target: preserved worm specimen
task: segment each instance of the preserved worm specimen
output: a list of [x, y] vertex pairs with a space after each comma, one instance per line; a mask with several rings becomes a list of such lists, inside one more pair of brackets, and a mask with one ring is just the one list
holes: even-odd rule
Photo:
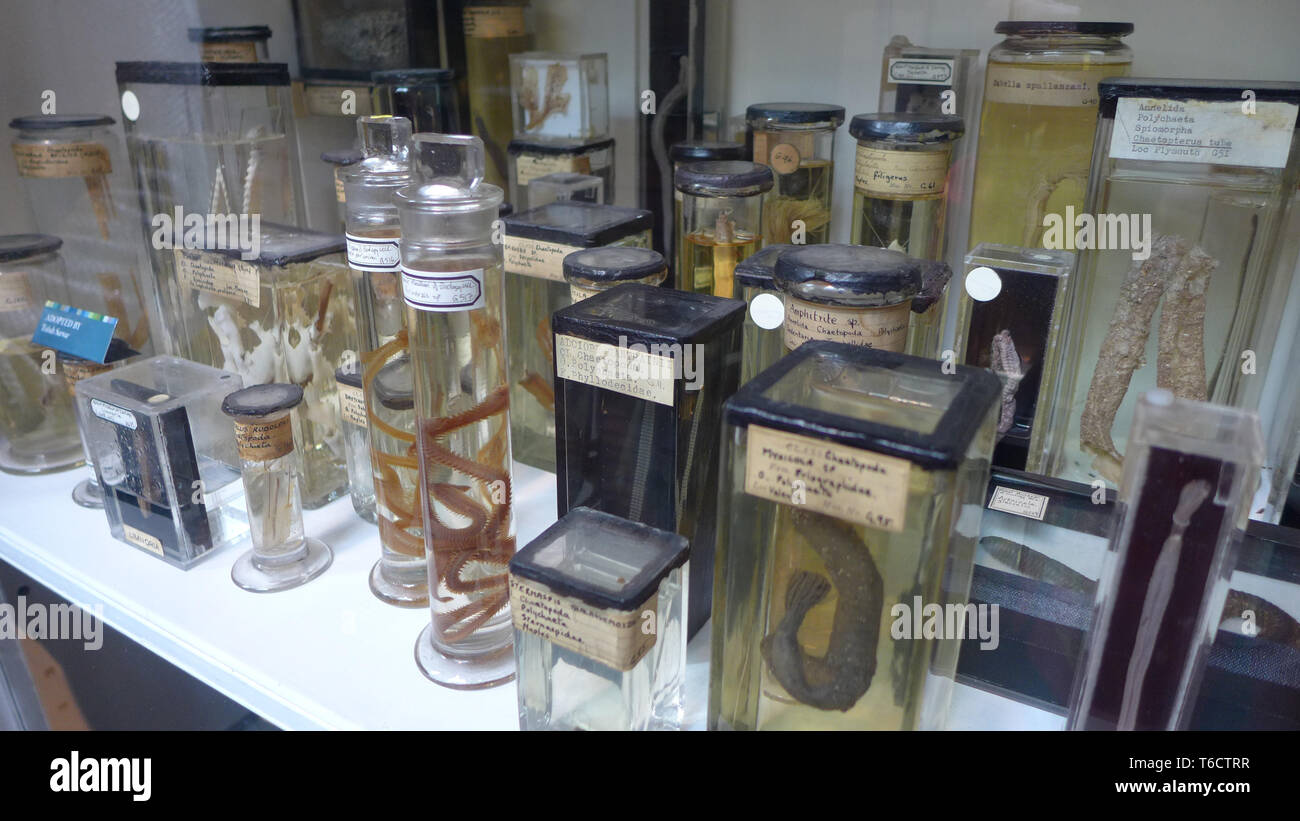
[[1000, 435], [1008, 432], [1014, 423], [1016, 404], [1015, 398], [1018, 387], [1024, 376], [1020, 359], [1009, 330], [1004, 329], [993, 337], [991, 345], [991, 369], [999, 378], [1002, 384], [1002, 395], [999, 421], [997, 430]]
[[1157, 387], [1170, 389], [1176, 396], [1206, 402], [1207, 390], [1204, 338], [1207, 293], [1210, 276], [1220, 263], [1198, 247], [1193, 247], [1180, 262], [1165, 292], [1158, 334]]

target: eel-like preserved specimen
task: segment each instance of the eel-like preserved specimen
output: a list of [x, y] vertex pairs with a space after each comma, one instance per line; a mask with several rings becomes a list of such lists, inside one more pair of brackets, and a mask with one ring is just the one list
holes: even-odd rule
[[1016, 404], [1015, 398], [1018, 387], [1024, 375], [1020, 359], [1009, 330], [1004, 329], [993, 337], [991, 344], [991, 369], [999, 378], [1002, 384], [1000, 415], [997, 430], [999, 435], [1007, 433], [1014, 424]]
[[1211, 274], [1218, 266], [1218, 261], [1198, 247], [1193, 247], [1181, 260], [1165, 292], [1158, 333], [1157, 387], [1170, 389], [1178, 397], [1202, 401], [1207, 399], [1207, 376], [1204, 347], [1204, 329], [1206, 310], [1206, 295]]

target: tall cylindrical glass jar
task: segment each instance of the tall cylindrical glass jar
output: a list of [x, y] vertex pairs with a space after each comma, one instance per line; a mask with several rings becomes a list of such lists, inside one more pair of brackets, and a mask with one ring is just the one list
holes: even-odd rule
[[506, 367], [503, 262], [501, 245], [493, 243], [493, 226], [503, 194], [499, 187], [483, 181], [485, 157], [482, 140], [468, 136], [421, 134], [412, 140], [412, 183], [395, 194], [401, 220], [402, 286], [414, 384], [414, 400], [432, 622], [417, 639], [416, 656], [422, 672], [438, 684], [463, 689], [489, 686], [513, 679], [512, 627], [508, 604], [507, 565], [515, 550], [512, 491], [508, 377]]
[[775, 185], [766, 197], [763, 236], [766, 244], [813, 244], [829, 242], [832, 209], [833, 163], [833, 144], [835, 132], [845, 119], [844, 107], [820, 103], [756, 103], [747, 107], [746, 118], [752, 137], [754, 161], [769, 166], [776, 176]]
[[994, 29], [1007, 38], [989, 51], [971, 213], [970, 248], [984, 241], [1028, 248], [1040, 247], [1044, 217], [1049, 214], [1064, 215], [1067, 207], [1082, 212], [1098, 110], [1098, 82], [1104, 78], [1129, 74], [1134, 53], [1121, 39], [1135, 29], [1132, 23], [1062, 21], [1058, 22], [1002, 21]]
[[[469, 131], [483, 140], [487, 157], [486, 180], [492, 184], [504, 187], [508, 178], [506, 148], [513, 134], [509, 54], [531, 50], [533, 43], [526, 18], [529, 7], [528, 0], [471, 0], [463, 6], [463, 27], [465, 40], [466, 77], [470, 118]], [[512, 202], [519, 202], [512, 194]]]
[[345, 207], [346, 195], [341, 175], [342, 170], [348, 166], [360, 161], [364, 157], [358, 149], [348, 148], [346, 149], [329, 150], [321, 153], [320, 160], [330, 166], [334, 184], [335, 196], [338, 207], [340, 225], [346, 230], [346, 211]]
[[763, 194], [773, 188], [773, 175], [771, 169], [761, 164], [741, 161], [713, 161], [687, 164], [679, 168], [674, 176], [675, 189], [682, 194], [675, 234], [675, 243], [678, 259], [675, 284], [678, 289], [732, 298], [735, 291], [734, 273], [737, 264], [758, 250], [763, 240]]

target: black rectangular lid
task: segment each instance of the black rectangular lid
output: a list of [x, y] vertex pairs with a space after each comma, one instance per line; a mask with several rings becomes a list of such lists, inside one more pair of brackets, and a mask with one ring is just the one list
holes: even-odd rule
[[1127, 97], [1135, 97], [1176, 100], [1231, 101], [1240, 103], [1244, 101], [1243, 92], [1251, 91], [1257, 101], [1287, 102], [1300, 105], [1300, 83], [1276, 81], [1215, 80], [1180, 78], [1113, 77], [1100, 80], [1099, 87], [1101, 116], [1114, 118], [1117, 100]]
[[539, 207], [507, 216], [502, 219], [507, 236], [532, 239], [586, 248], [608, 245], [631, 235], [651, 228], [653, 224], [653, 213], [646, 210], [575, 201], [556, 201]]
[[629, 344], [676, 343], [701, 343], [738, 326], [742, 322], [746, 307], [743, 301], [634, 283], [628, 283], [611, 288], [556, 312], [551, 320], [555, 334], [575, 335], [587, 339], [617, 345], [623, 337]]
[[[312, 260], [325, 255], [342, 252], [347, 248], [345, 238], [341, 235], [315, 231], [298, 227], [266, 222], [261, 222], [261, 242], [259, 256], [253, 261], [260, 265], [278, 267]], [[212, 253], [232, 258], [242, 258], [240, 249], [212, 249]]]

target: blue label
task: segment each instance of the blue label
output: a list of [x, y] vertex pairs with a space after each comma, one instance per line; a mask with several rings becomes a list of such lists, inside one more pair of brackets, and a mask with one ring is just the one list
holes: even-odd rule
[[103, 364], [118, 321], [114, 318], [83, 310], [47, 300], [31, 342], [36, 346], [50, 348], [60, 352]]

